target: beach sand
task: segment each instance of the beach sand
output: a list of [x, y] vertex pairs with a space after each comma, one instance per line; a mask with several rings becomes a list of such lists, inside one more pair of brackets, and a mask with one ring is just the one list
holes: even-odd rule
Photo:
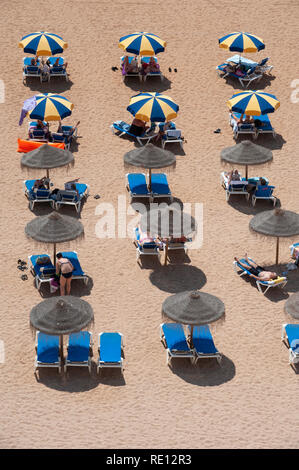
[[[229, 1], [171, 2], [152, 1], [148, 9], [143, 1], [19, 1], [11, 2], [2, 0], [0, 22], [1, 55], [0, 67], [5, 85], [5, 103], [0, 104], [2, 128], [0, 153], [2, 183], [0, 256], [2, 261], [0, 338], [5, 344], [5, 361], [0, 367], [1, 424], [0, 429], [0, 448], [298, 448], [298, 376], [288, 364], [288, 350], [280, 340], [281, 326], [286, 320], [283, 312], [284, 302], [299, 287], [299, 275], [291, 271], [285, 294], [278, 290], [263, 297], [255, 286], [233, 273], [233, 257], [248, 253], [262, 265], [272, 265], [275, 259], [275, 242], [270, 239], [260, 239], [249, 232], [248, 225], [253, 213], [269, 206], [257, 203], [256, 211], [239, 197], [227, 203], [220, 183], [220, 150], [234, 144], [226, 103], [235, 90], [232, 83], [218, 78], [215, 68], [232, 54], [218, 48], [218, 38], [232, 31], [248, 31], [264, 38], [266, 50], [246, 57], [255, 59], [270, 56], [275, 79], [260, 81], [260, 89], [276, 94], [282, 106], [270, 117], [278, 138], [260, 137], [258, 142], [272, 149], [274, 158], [272, 165], [248, 170], [251, 176], [263, 174], [269, 178], [283, 207], [298, 212], [298, 191], [297, 172], [299, 104], [291, 103], [291, 83], [296, 77], [299, 6], [296, 0], [275, 0], [256, 3], [240, 0], [237, 6]], [[29, 175], [20, 169], [20, 155], [16, 152], [18, 136], [25, 138], [27, 122], [19, 129], [18, 122], [23, 101], [40, 91], [62, 93], [76, 105], [67, 123], [81, 121], [74, 169], [53, 171], [54, 186], [60, 186], [67, 178], [76, 177], [89, 184], [91, 196], [82, 209], [81, 218], [85, 228], [85, 240], [67, 246], [78, 251], [82, 267], [89, 274], [91, 287], [85, 290], [79, 282], [73, 282], [72, 293], [88, 301], [95, 311], [94, 340], [94, 360], [97, 356], [97, 334], [102, 331], [121, 331], [125, 342], [125, 368], [123, 378], [116, 371], [106, 372], [98, 379], [94, 366], [91, 378], [86, 370], [72, 369], [60, 378], [56, 370], [42, 370], [36, 379], [34, 372], [34, 339], [29, 327], [29, 311], [43, 298], [34, 286], [32, 275], [24, 283], [17, 268], [17, 259], [48, 251], [25, 237], [24, 226], [34, 217], [22, 192], [22, 183]], [[116, 119], [132, 120], [126, 109], [130, 97], [140, 90], [163, 91], [181, 105], [176, 124], [185, 134], [184, 156], [178, 151], [176, 170], [168, 174], [169, 184], [175, 197], [186, 203], [203, 203], [203, 246], [189, 252], [189, 260], [175, 259], [166, 269], [154, 262], [143, 269], [137, 264], [134, 246], [130, 238], [100, 239], [94, 234], [101, 203], [112, 203], [117, 209], [118, 195], [127, 198], [123, 154], [135, 147], [131, 141], [113, 136], [108, 126]], [[221, 298], [226, 306], [226, 322], [212, 330], [216, 346], [223, 354], [222, 368], [213, 360], [200, 361], [196, 367], [183, 360], [170, 369], [166, 364], [165, 350], [160, 342], [161, 304], [170, 294], [198, 287]], [[27, 87], [22, 84], [22, 59], [25, 54], [16, 46], [23, 35], [40, 29], [62, 35], [69, 45], [64, 55], [69, 64], [70, 82], [58, 79], [42, 86], [33, 79]], [[136, 30], [152, 31], [167, 41], [166, 51], [158, 56], [165, 82], [149, 80], [142, 86], [132, 79], [124, 84], [119, 71], [113, 72], [110, 67], [119, 65], [118, 38]], [[283, 264], [290, 261], [289, 246], [293, 239], [281, 243], [280, 259]], [[35, 215], [47, 213], [46, 208], [36, 207]], [[221, 128], [221, 134], [213, 134], [216, 128]]]

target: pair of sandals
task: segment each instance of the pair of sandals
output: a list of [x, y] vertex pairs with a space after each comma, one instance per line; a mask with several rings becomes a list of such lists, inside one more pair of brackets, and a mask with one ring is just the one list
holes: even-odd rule
[[[26, 262], [20, 259], [19, 258], [17, 268], [22, 271], [26, 270], [28, 269], [27, 264]], [[28, 278], [29, 277], [25, 274], [23, 274], [20, 276], [23, 281], [27, 280]]]
[[[168, 72], [172, 72], [172, 70], [170, 66], [168, 70], [170, 71]], [[176, 73], [177, 72], [177, 68], [174, 68], [174, 72]]]

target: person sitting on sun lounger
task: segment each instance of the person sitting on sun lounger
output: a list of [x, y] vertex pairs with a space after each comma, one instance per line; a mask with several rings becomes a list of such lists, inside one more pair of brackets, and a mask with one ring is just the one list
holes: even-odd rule
[[148, 63], [146, 62], [142, 62], [140, 72], [141, 74], [144, 78], [145, 80], [146, 75], [150, 73], [156, 73], [160, 72], [160, 68], [159, 64], [155, 61], [154, 57], [150, 57], [150, 59]]
[[[258, 265], [248, 258], [247, 252], [244, 257], [248, 264], [243, 263], [236, 257], [234, 257], [234, 260], [241, 266], [251, 273], [251, 277], [261, 281], [268, 281], [277, 279], [278, 277], [277, 273], [269, 271], [267, 271], [262, 267]], [[248, 265], [249, 263], [250, 267]]]
[[127, 56], [125, 56], [122, 63], [122, 71], [123, 75], [133, 73], [135, 74], [138, 73], [138, 62], [136, 57], [132, 58], [131, 62], [129, 62], [129, 57]]
[[229, 171], [231, 172], [224, 172], [223, 175], [225, 179], [225, 181], [228, 185], [232, 182], [230, 181], [241, 181], [241, 175], [237, 169], [233, 170]]
[[149, 129], [149, 126], [146, 126], [146, 123], [140, 119], [134, 118], [131, 125], [129, 129], [129, 132], [136, 136], [140, 136], [143, 135], [146, 130]]
[[46, 177], [40, 178], [42, 179], [38, 179], [34, 182], [33, 189], [33, 190], [38, 189], [42, 189], [49, 190], [50, 188], [50, 179], [45, 176]]

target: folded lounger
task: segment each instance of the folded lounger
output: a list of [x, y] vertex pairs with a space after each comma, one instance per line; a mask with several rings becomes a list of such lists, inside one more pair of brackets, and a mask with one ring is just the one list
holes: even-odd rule
[[289, 348], [289, 363], [291, 364], [295, 364], [299, 363], [299, 324], [283, 324], [282, 327], [281, 337], [282, 341], [286, 342], [286, 343]]
[[189, 358], [194, 360], [194, 353], [189, 347], [187, 343], [183, 327], [181, 324], [175, 323], [162, 323], [160, 326], [160, 338], [162, 343], [166, 349], [166, 361], [167, 365], [170, 365], [171, 359], [174, 358]]
[[137, 140], [137, 142], [141, 145], [148, 143], [154, 136], [155, 138], [155, 134], [149, 135], [147, 132], [151, 131], [149, 130], [140, 136], [137, 136], [129, 132], [130, 127], [131, 126], [123, 121], [115, 121], [110, 127], [112, 131], [113, 135], [114, 134], [118, 133], [119, 136], [126, 135], [127, 135]]
[[45, 334], [37, 330], [36, 335], [36, 340], [35, 344], [36, 350], [35, 366], [35, 370], [38, 368], [45, 367], [58, 368], [60, 374], [61, 370], [61, 361], [59, 347], [59, 336], [54, 336]]
[[134, 243], [136, 247], [136, 256], [137, 260], [143, 255], [154, 255], [158, 256], [158, 260], [160, 256], [160, 253], [158, 245], [154, 242], [148, 242], [140, 243], [140, 232], [138, 227], [137, 226], [134, 230], [135, 238]]
[[[222, 355], [216, 348], [208, 324], [203, 326], [193, 326], [193, 345], [196, 356], [196, 361], [201, 358], [216, 358], [219, 364], [221, 363]], [[188, 326], [189, 331], [191, 332], [191, 328], [192, 327]]]
[[76, 191], [72, 190], [59, 190], [56, 196], [55, 207], [57, 211], [63, 205], [70, 205], [74, 206], [78, 214], [80, 212], [82, 200], [88, 196], [89, 190], [89, 185], [85, 184], [80, 184], [76, 183], [76, 188], [79, 194], [79, 196]]
[[[281, 276], [274, 280], [266, 281], [255, 280], [259, 292], [264, 294], [272, 287], [279, 287], [283, 288], [286, 284], [287, 282], [287, 278]], [[248, 270], [242, 266], [236, 261], [233, 262], [234, 266], [235, 272], [238, 272], [238, 269], [242, 271], [240, 275], [241, 276], [248, 274], [251, 278], [253, 274], [249, 271], [250, 267], [249, 263], [244, 259], [239, 260], [248, 265]], [[263, 293], [262, 286], [266, 288]], [[253, 261], [250, 257], [249, 260]]]
[[261, 185], [257, 185], [255, 191], [252, 196], [252, 205], [255, 206], [256, 202], [256, 200], [269, 200], [273, 202], [273, 206], [275, 206], [277, 199], [272, 194], [275, 187], [276, 186]]
[[91, 372], [91, 359], [92, 351], [91, 347], [92, 343], [92, 333], [88, 331], [81, 331], [77, 333], [73, 333], [69, 335], [68, 345], [67, 349], [68, 353], [66, 359], [65, 358], [64, 370], [66, 373], [67, 367], [71, 366], [82, 367], [88, 367], [90, 374]]
[[162, 173], [152, 173], [151, 178], [151, 187], [152, 197], [153, 199], [158, 198], [163, 198], [168, 197], [172, 201], [173, 199], [168, 183], [166, 174]]
[[126, 175], [126, 187], [129, 192], [131, 200], [132, 202], [133, 198], [144, 198], [151, 199], [152, 194], [151, 193], [148, 189], [146, 181], [146, 177], [144, 173], [129, 173], [127, 174]]
[[123, 359], [122, 355], [123, 345], [123, 334], [116, 332], [101, 332], [98, 336], [98, 352], [99, 354], [97, 368], [97, 374], [100, 368], [120, 368], [123, 372]]
[[255, 118], [261, 122], [262, 123], [258, 125], [256, 124], [257, 133], [257, 137], [261, 134], [271, 134], [274, 138], [276, 137], [276, 133], [274, 128], [272, 126], [269, 118], [268, 115], [262, 115]]
[[[145, 81], [147, 78], [148, 77], [160, 77], [160, 78], [162, 82], [164, 78], [160, 70], [159, 71], [153, 72], [151, 72], [145, 75], [143, 75]], [[141, 64], [144, 63], [149, 63], [151, 57], [145, 56], [141, 56]], [[157, 57], [154, 56], [154, 60], [157, 64], [158, 62], [158, 61]]]

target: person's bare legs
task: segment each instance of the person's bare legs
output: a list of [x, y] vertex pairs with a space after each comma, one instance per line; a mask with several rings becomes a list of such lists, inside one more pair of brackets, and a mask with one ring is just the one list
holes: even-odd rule
[[257, 267], [257, 264], [252, 261], [248, 259], [247, 252], [244, 257], [247, 262], [248, 262], [248, 264], [247, 264], [246, 264], [241, 261], [236, 257], [234, 257], [234, 259], [237, 263], [243, 267], [248, 270], [248, 265], [249, 264], [249, 265], [253, 267]]
[[61, 274], [60, 279], [60, 295], [63, 296], [65, 295], [65, 290], [66, 280]]
[[250, 265], [251, 266], [256, 268], [258, 265], [256, 263], [249, 259], [247, 253], [245, 253], [244, 257], [245, 259]]
[[67, 280], [66, 278], [66, 295], [70, 295], [71, 289], [71, 282], [72, 278], [68, 278]]

